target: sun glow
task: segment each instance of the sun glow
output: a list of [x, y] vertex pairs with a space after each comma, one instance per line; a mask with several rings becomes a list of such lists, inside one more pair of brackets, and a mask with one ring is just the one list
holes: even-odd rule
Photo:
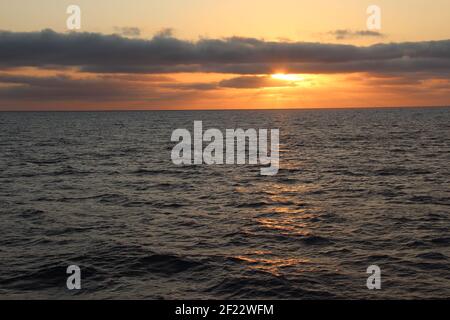
[[275, 74], [272, 74], [271, 77], [272, 78], [274, 79], [287, 81], [294, 82], [298, 82], [304, 80], [304, 77], [298, 74], [288, 74], [279, 73]]

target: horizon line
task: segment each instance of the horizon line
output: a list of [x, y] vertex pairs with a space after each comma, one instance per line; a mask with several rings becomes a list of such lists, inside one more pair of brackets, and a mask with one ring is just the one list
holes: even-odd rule
[[368, 107], [315, 107], [293, 108], [231, 108], [209, 109], [138, 109], [94, 109], [88, 110], [78, 109], [56, 110], [51, 109], [31, 110], [0, 110], [0, 113], [25, 112], [131, 112], [174, 111], [286, 111], [293, 110], [291, 111], [300, 110], [333, 110], [376, 109], [418, 109], [431, 108], [435, 109], [444, 108], [450, 108], [450, 104], [448, 105], [434, 106], [430, 105], [424, 106], [390, 106]]

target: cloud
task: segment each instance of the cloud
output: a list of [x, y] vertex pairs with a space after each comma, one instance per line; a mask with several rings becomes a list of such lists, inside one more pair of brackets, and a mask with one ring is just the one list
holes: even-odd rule
[[155, 38], [169, 38], [173, 36], [174, 32], [175, 31], [171, 28], [165, 28], [159, 31], [155, 34]]
[[117, 35], [106, 35], [95, 33], [59, 33], [49, 30], [38, 32], [0, 32], [0, 70], [17, 67], [60, 68], [74, 67], [86, 72], [109, 73], [163, 73], [186, 72], [210, 72], [249, 75], [269, 74], [281, 69], [290, 73], [313, 73], [396, 72], [408, 73], [415, 72], [431, 72], [450, 73], [450, 40], [378, 44], [366, 47], [350, 45], [300, 42], [279, 42], [267, 41], [251, 38], [201, 39], [197, 41], [187, 41], [174, 38], [171, 32], [165, 31], [148, 40], [124, 37]]
[[174, 89], [181, 90], [201, 90], [199, 91], [215, 90], [223, 88], [246, 89], [268, 88], [271, 87], [293, 87], [297, 84], [293, 81], [287, 81], [283, 80], [275, 79], [269, 76], [240, 76], [227, 79], [216, 82], [204, 82], [182, 83], [173, 83], [161, 84], [161, 87]]
[[352, 39], [357, 38], [363, 38], [367, 37], [376, 38], [382, 38], [386, 36], [384, 34], [377, 31], [365, 30], [360, 30], [354, 31], [345, 29], [341, 29], [329, 32], [332, 35], [338, 40]]
[[237, 77], [225, 80], [222, 80], [219, 84], [220, 87], [229, 88], [252, 89], [257, 88], [276, 87], [280, 87], [295, 86], [294, 82], [279, 80], [266, 76], [240, 76], [242, 77]]
[[78, 79], [66, 75], [46, 76], [39, 76], [17, 75], [5, 73], [0, 73], [0, 84], [4, 84], [0, 88], [0, 98], [3, 100], [20, 100], [61, 101], [69, 100], [84, 101], [110, 101], [126, 99], [131, 100], [137, 99], [143, 95], [142, 89], [130, 82], [103, 78], [99, 77], [93, 77]]
[[143, 82], [147, 83], [152, 82], [170, 82], [174, 81], [171, 77], [162, 75], [156, 75], [134, 74], [100, 74], [99, 73], [98, 78], [108, 80], [117, 80], [135, 82]]
[[118, 34], [128, 37], [136, 37], [140, 36], [141, 32], [139, 28], [135, 27], [114, 27], [114, 31]]
[[197, 98], [206, 91], [220, 89], [219, 82], [203, 83], [180, 83], [169, 77], [153, 75], [121, 75], [100, 74], [81, 78], [62, 74], [50, 76], [36, 76], [4, 72], [0, 72], [0, 108], [15, 105], [35, 103], [43, 104], [47, 107], [49, 103], [77, 102], [88, 103], [128, 103], [143, 103], [147, 106], [151, 105], [156, 106], [168, 105], [166, 103], [182, 103]]
[[174, 83], [162, 84], [161, 87], [179, 90], [197, 90], [202, 91], [213, 90], [218, 89], [218, 85], [214, 82], [210, 83], [202, 82], [195, 82], [193, 83]]

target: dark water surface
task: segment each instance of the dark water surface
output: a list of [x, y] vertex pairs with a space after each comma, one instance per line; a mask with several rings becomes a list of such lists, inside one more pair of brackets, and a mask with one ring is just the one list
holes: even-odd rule
[[[450, 298], [450, 109], [430, 109], [253, 111], [25, 113], [0, 113], [0, 298], [190, 298], [291, 298], [295, 299], [330, 298]], [[203, 120], [204, 128], [280, 128], [280, 170], [277, 176], [260, 176], [259, 166], [202, 166], [177, 167], [171, 163], [171, 132], [178, 127], [192, 129], [194, 120]], [[76, 293], [66, 290], [66, 269], [72, 263], [82, 268], [82, 290]], [[382, 290], [374, 292], [366, 288], [366, 268], [374, 263], [382, 268]]]

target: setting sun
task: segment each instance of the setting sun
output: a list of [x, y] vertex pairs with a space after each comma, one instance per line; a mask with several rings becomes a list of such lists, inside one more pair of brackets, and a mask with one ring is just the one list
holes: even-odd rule
[[288, 81], [295, 82], [305, 80], [303, 79], [305, 78], [298, 74], [288, 74], [279, 73], [275, 74], [272, 74], [271, 77], [272, 78], [274, 79]]

